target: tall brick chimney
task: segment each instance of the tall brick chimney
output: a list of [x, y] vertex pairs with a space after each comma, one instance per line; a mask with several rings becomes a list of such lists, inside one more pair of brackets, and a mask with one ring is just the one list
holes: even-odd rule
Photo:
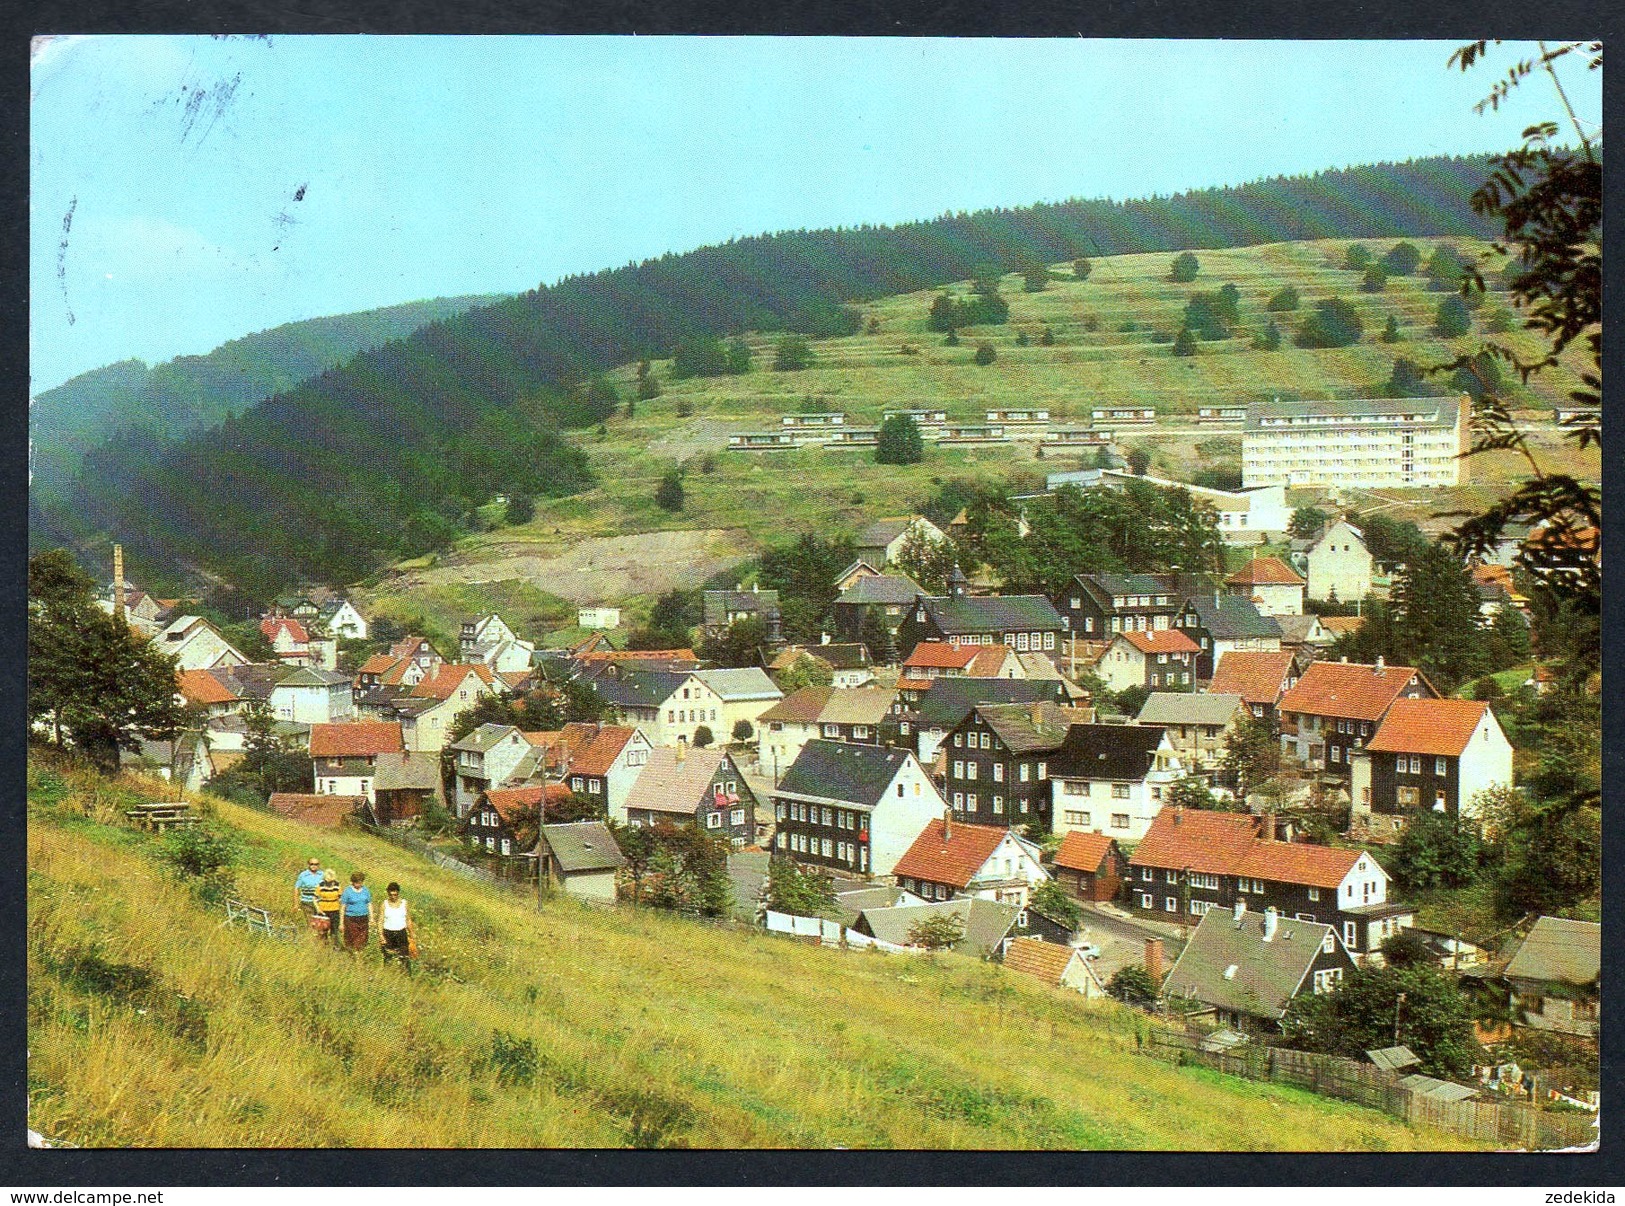
[[1144, 940], [1144, 964], [1153, 984], [1160, 987], [1163, 977], [1163, 951], [1161, 938], [1153, 937]]
[[113, 549], [113, 573], [114, 577], [113, 592], [113, 616], [122, 623], [126, 621], [126, 592], [122, 544], [114, 544]]

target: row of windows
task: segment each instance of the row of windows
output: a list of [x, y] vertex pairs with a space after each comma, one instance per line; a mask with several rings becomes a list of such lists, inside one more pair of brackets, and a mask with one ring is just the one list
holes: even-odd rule
[[[1047, 762], [1029, 763], [1023, 762], [1015, 764], [1017, 772], [1017, 781], [1024, 783], [1033, 781], [1035, 769], [1037, 778], [1040, 782], [1047, 778]], [[952, 764], [952, 776], [957, 779], [976, 780], [979, 774], [979, 765], [974, 762], [954, 760]], [[1001, 762], [994, 762], [991, 771], [993, 782], [1005, 782], [1005, 764]], [[988, 735], [982, 734], [984, 741]]]
[[[1189, 885], [1193, 887], [1216, 890], [1220, 888], [1220, 876], [1210, 873], [1198, 873], [1193, 871], [1188, 873]], [[1241, 877], [1236, 880], [1236, 888], [1239, 893], [1263, 894], [1266, 890], [1265, 882], [1257, 878]], [[1141, 882], [1149, 883], [1155, 880], [1155, 869], [1147, 866], [1139, 868]], [[1179, 883], [1180, 871], [1164, 868], [1165, 883], [1174, 884]], [[1318, 901], [1320, 897], [1319, 887], [1307, 887], [1307, 898], [1311, 901]]]
[[798, 801], [781, 801], [775, 803], [775, 819], [779, 821], [791, 820], [849, 830], [863, 829], [863, 814], [854, 811], [811, 805]]
[[1067, 795], [1082, 797], [1092, 796], [1096, 787], [1104, 788], [1109, 786], [1111, 799], [1131, 799], [1131, 784], [1072, 780], [1064, 780], [1064, 790]]
[[[1052, 631], [1040, 633], [1006, 633], [1003, 638], [1003, 643], [1019, 651], [1052, 650], [1056, 648], [1056, 634]], [[995, 643], [990, 633], [961, 635], [951, 634], [946, 638], [950, 646], [971, 645], [981, 645], [990, 646]], [[924, 617], [923, 611], [917, 615], [917, 619], [923, 621]]]
[[[954, 792], [953, 797], [953, 806], [956, 812], [974, 812], [980, 807], [977, 792], [966, 793]], [[1005, 811], [1005, 797], [995, 793], [992, 797], [991, 810], [996, 815], [1003, 815]], [[1028, 800], [1018, 798], [1016, 811], [1023, 815], [1029, 812]]]
[[[708, 829], [721, 829], [723, 820], [723, 811], [717, 810], [707, 814], [706, 820]], [[734, 808], [729, 815], [729, 824], [736, 827], [745, 824], [745, 808]]]
[[[497, 843], [493, 836], [487, 834], [483, 840], [484, 848], [489, 852], [497, 852], [498, 848]], [[500, 853], [505, 856], [512, 854], [510, 838], [503, 837], [500, 841]], [[471, 848], [478, 850], [482, 844], [482, 838], [476, 834], [470, 834], [469, 841]]]
[[810, 836], [804, 834], [780, 832], [776, 838], [777, 848], [816, 857], [834, 858], [846, 864], [867, 871], [868, 851], [854, 843]]
[[[1422, 773], [1422, 757], [1415, 755], [1398, 755], [1395, 759], [1395, 770], [1397, 774], [1405, 774], [1418, 775]], [[1448, 773], [1448, 766], [1446, 757], [1436, 757], [1434, 763], [1434, 775], [1443, 777]]]
[[706, 709], [667, 709], [667, 723], [694, 723], [717, 720], [717, 712], [714, 708], [709, 710], [709, 716], [706, 715]]
[[[1092, 815], [1089, 811], [1069, 810], [1063, 810], [1063, 816], [1066, 824], [1073, 828], [1087, 828], [1092, 826]], [[1111, 817], [1111, 828], [1125, 830], [1130, 828], [1130, 815], [1113, 813]]]
[[601, 794], [602, 788], [602, 782], [595, 778], [584, 778], [580, 776], [574, 776], [571, 780], [571, 788], [573, 792], [582, 793], [584, 788], [587, 794]]

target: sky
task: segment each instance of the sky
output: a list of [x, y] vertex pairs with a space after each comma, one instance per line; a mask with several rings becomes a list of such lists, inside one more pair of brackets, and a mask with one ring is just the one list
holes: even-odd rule
[[[438, 296], [522, 291], [572, 275], [768, 231], [918, 220], [948, 212], [1087, 197], [1130, 198], [1386, 160], [1509, 150], [1527, 126], [1562, 113], [1549, 78], [1532, 76], [1497, 113], [1472, 108], [1533, 44], [1502, 46], [1467, 74], [1446, 65], [1454, 43], [979, 39], [283, 36], [264, 38], [96, 36], [36, 40], [31, 75], [31, 393], [122, 358], [156, 363], [282, 323]], [[1601, 122], [1600, 77], [1570, 56], [1563, 82], [1582, 121]]]

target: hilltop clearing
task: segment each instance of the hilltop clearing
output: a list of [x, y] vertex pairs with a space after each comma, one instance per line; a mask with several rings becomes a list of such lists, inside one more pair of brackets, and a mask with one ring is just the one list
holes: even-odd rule
[[206, 798], [207, 828], [236, 842], [236, 893], [289, 919], [292, 874], [312, 851], [343, 873], [359, 866], [374, 884], [397, 878], [417, 910], [422, 961], [415, 977], [321, 948], [305, 934], [287, 943], [220, 926], [221, 912], [174, 882], [154, 855], [161, 841], [118, 824], [129, 797], [163, 793], [160, 783], [98, 780], [55, 756], [35, 754], [29, 764], [29, 1127], [77, 1146], [610, 1146], [1393, 1150], [1462, 1146], [1459, 1140], [1299, 1091], [1168, 1066], [1135, 1052], [1152, 1020], [1114, 1004], [1091, 1005], [994, 966], [955, 957], [893, 957], [803, 946], [753, 931], [625, 908], [604, 909], [483, 889], [359, 830], [321, 831]]

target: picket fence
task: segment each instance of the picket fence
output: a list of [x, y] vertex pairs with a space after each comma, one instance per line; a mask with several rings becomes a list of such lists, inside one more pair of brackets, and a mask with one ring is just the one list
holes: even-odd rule
[[1598, 1141], [1593, 1115], [1546, 1111], [1517, 1102], [1474, 1100], [1447, 1101], [1425, 1095], [1400, 1084], [1395, 1074], [1366, 1063], [1342, 1057], [1253, 1044], [1223, 1052], [1202, 1050], [1203, 1035], [1155, 1028], [1149, 1036], [1148, 1053], [1177, 1063], [1203, 1066], [1239, 1077], [1285, 1084], [1374, 1108], [1414, 1124], [1427, 1125], [1504, 1149], [1543, 1151], [1589, 1147]]

